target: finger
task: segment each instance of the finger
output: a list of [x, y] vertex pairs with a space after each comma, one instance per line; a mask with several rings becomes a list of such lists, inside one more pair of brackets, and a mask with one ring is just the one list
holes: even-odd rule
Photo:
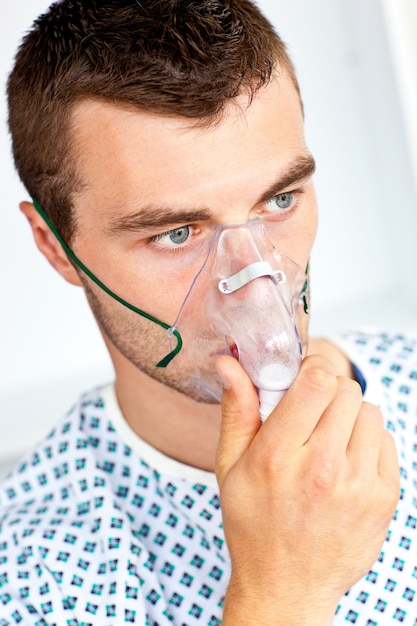
[[220, 486], [230, 470], [248, 448], [260, 427], [259, 406], [257, 393], [249, 378], [237, 361], [233, 357], [223, 356], [216, 361], [216, 366], [224, 386], [222, 400], [222, 416], [221, 433], [216, 458], [216, 475]]
[[392, 489], [398, 501], [400, 484], [399, 461], [395, 442], [393, 436], [386, 430], [384, 430], [382, 435], [379, 458], [378, 459], [378, 474], [388, 487]]
[[346, 454], [349, 443], [351, 440], [355, 425], [363, 403], [362, 392], [358, 383], [349, 378], [340, 375], [337, 379], [337, 387], [335, 395], [331, 402], [324, 412], [310, 440], [314, 439], [314, 444], [319, 446], [322, 445], [328, 455], [337, 455]]
[[392, 436], [384, 427], [383, 418], [379, 408], [364, 401], [357, 419], [348, 448], [348, 458], [356, 473], [362, 476], [363, 481], [367, 475], [372, 478], [379, 474], [388, 499], [387, 502], [395, 506], [399, 493], [399, 468], [397, 452], [395, 442]]
[[358, 413], [352, 432], [347, 451], [347, 455], [352, 467], [356, 468], [358, 472], [362, 472], [368, 469], [370, 473], [377, 474], [378, 470], [378, 465], [381, 447], [381, 442], [384, 430], [382, 415], [376, 406], [367, 402], [363, 402]]
[[305, 444], [312, 434], [326, 409], [334, 398], [337, 388], [337, 379], [327, 359], [317, 355], [313, 355], [305, 358], [296, 379], [264, 424], [259, 434], [259, 444], [277, 452], [279, 447], [280, 453], [288, 452]]

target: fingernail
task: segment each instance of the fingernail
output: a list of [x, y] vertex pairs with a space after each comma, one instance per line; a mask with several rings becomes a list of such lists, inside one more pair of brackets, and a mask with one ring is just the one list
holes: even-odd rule
[[221, 381], [222, 385], [224, 389], [228, 390], [231, 388], [231, 384], [230, 382], [224, 374], [225, 373], [221, 372], [216, 366], [217, 372]]

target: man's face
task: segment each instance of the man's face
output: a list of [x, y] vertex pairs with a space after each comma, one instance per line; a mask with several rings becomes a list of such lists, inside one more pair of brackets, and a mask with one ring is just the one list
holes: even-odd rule
[[[83, 187], [75, 202], [76, 232], [73, 244], [74, 251], [87, 267], [122, 298], [167, 324], [172, 324], [201, 264], [200, 250], [205, 249], [215, 228], [222, 223], [243, 223], [252, 217], [273, 215], [276, 248], [304, 268], [308, 260], [316, 232], [317, 214], [314, 190], [311, 179], [314, 164], [305, 145], [301, 107], [297, 93], [290, 79], [284, 74], [259, 92], [248, 108], [246, 95], [229, 106], [220, 122], [208, 128], [196, 127], [192, 120], [176, 117], [166, 117], [122, 108], [100, 102], [86, 101], [76, 106], [73, 119], [75, 146]], [[181, 367], [155, 368], [155, 364], [169, 351], [166, 331], [116, 302], [85, 278], [87, 297], [105, 338], [116, 366], [126, 360], [146, 374], [175, 389], [180, 389], [196, 400], [206, 399], [190, 385], [184, 390], [178, 382], [213, 360], [213, 354], [201, 354], [200, 363], [196, 363], [195, 356], [187, 359], [187, 345], [183, 349]]]

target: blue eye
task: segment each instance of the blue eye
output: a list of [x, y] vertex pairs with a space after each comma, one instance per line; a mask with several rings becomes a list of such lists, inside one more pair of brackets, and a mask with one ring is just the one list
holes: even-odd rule
[[188, 238], [190, 233], [190, 228], [187, 226], [183, 226], [181, 227], [168, 232], [167, 234], [172, 243], [177, 244], [181, 244], [185, 242]]
[[285, 193], [279, 194], [278, 195], [274, 197], [273, 202], [274, 201], [278, 208], [283, 209], [289, 208], [293, 200], [293, 194], [289, 192]]
[[165, 232], [153, 236], [149, 238], [148, 243], [160, 251], [185, 251], [193, 241], [193, 236], [197, 234], [198, 230], [195, 226], [189, 225], [184, 225], [177, 228], [171, 229]]

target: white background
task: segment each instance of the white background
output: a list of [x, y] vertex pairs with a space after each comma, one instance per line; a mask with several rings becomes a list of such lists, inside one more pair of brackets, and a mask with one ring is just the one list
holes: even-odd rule
[[[414, 0], [263, 0], [259, 2], [289, 46], [298, 71], [305, 106], [308, 143], [318, 163], [316, 181], [321, 211], [320, 231], [312, 261], [313, 285], [312, 329], [317, 333], [327, 333], [348, 327], [370, 325], [417, 333], [417, 183], [416, 60], [417, 18]], [[112, 367], [81, 290], [67, 285], [36, 251], [27, 223], [18, 210], [19, 201], [28, 197], [14, 173], [7, 134], [4, 86], [18, 42], [35, 17], [49, 6], [45, 0], [21, 0], [0, 5], [0, 78], [2, 89], [0, 104], [0, 154], [2, 227], [0, 231], [1, 268], [0, 343], [0, 464], [6, 465], [48, 430], [82, 390], [112, 378]]]

